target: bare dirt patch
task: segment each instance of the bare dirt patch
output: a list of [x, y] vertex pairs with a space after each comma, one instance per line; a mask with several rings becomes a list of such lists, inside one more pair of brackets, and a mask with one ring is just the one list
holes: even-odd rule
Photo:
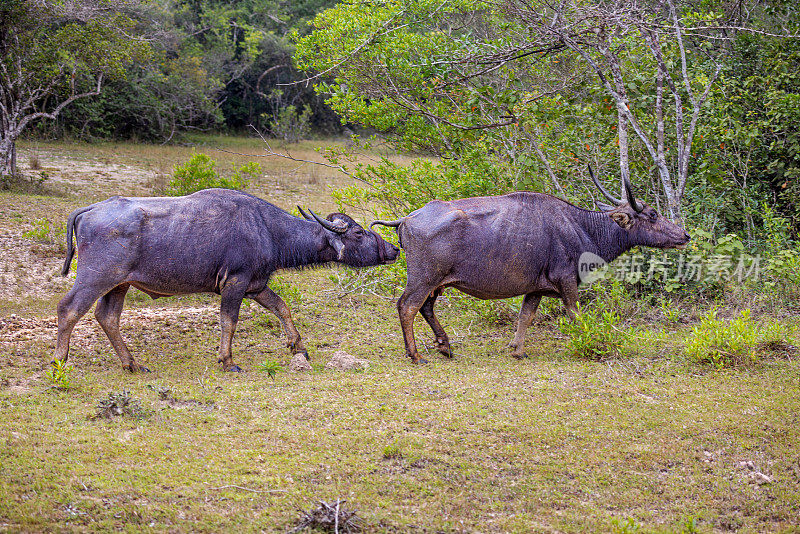
[[0, 259], [0, 299], [10, 301], [18, 301], [28, 298], [38, 299], [66, 291], [71, 285], [74, 280], [74, 273], [68, 278], [61, 277], [59, 273], [64, 261], [62, 257], [42, 253], [43, 246], [30, 239], [23, 237], [25, 230], [13, 228], [0, 228], [0, 250], [4, 251]]
[[32, 391], [34, 383], [38, 382], [41, 378], [41, 371], [28, 377], [16, 378], [12, 378], [5, 381], [3, 385], [9, 392], [20, 395], [28, 394]]
[[[125, 310], [122, 317], [123, 331], [126, 321], [141, 328], [147, 328], [159, 325], [171, 326], [177, 323], [182, 330], [188, 329], [191, 325], [206, 324], [217, 319], [217, 309], [211, 306], [195, 306], [191, 307], [135, 308]], [[21, 342], [35, 341], [54, 342], [57, 328], [57, 316], [50, 316], [45, 318], [31, 317], [23, 317], [13, 314], [0, 318], [0, 344], [15, 344]], [[81, 319], [74, 329], [71, 339], [72, 346], [86, 347], [105, 340], [105, 335], [90, 313]]]

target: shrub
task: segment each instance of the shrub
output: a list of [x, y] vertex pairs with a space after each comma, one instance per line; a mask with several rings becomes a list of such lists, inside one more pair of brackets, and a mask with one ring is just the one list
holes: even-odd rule
[[303, 106], [299, 111], [295, 105], [290, 105], [276, 110], [269, 128], [273, 136], [291, 143], [296, 143], [303, 139], [308, 137], [311, 127], [310, 121], [311, 113], [311, 108], [307, 105]]
[[259, 370], [265, 372], [270, 378], [274, 379], [276, 373], [282, 371], [282, 367], [280, 363], [276, 361], [267, 358], [262, 362], [258, 366]]
[[398, 459], [403, 457], [402, 449], [401, 445], [398, 441], [394, 441], [383, 448], [383, 459]]
[[582, 308], [579, 304], [578, 311], [573, 321], [566, 317], [559, 320], [559, 330], [568, 337], [568, 351], [573, 357], [590, 360], [604, 360], [622, 355], [624, 345], [628, 337], [627, 333], [619, 329], [620, 318], [616, 311], [608, 308], [604, 300], [597, 300], [592, 307]]
[[23, 232], [22, 237], [40, 242], [46, 244], [51, 244], [63, 242], [66, 231], [65, 223], [60, 226], [53, 224], [47, 219], [38, 219], [33, 222], [34, 229], [29, 231]]
[[800, 248], [791, 238], [790, 224], [788, 219], [779, 216], [765, 203], [762, 210], [762, 218], [764, 226], [766, 256], [763, 268], [764, 279], [762, 286], [765, 290], [781, 293], [785, 293], [788, 298], [795, 298], [800, 291]]
[[766, 258], [764, 269], [765, 279], [762, 287], [768, 290], [776, 290], [782, 292], [789, 293], [792, 297], [800, 292], [800, 249], [783, 249], [771, 254]]
[[729, 320], [717, 319], [717, 308], [715, 307], [702, 317], [699, 325], [695, 326], [684, 348], [685, 355], [692, 361], [703, 364], [710, 364], [717, 368], [721, 368], [756, 364], [760, 362], [759, 347], [766, 343], [776, 341], [782, 341], [783, 337], [779, 331], [779, 325], [775, 324], [765, 327], [756, 323], [752, 319], [750, 310], [744, 310], [739, 317]]
[[72, 386], [70, 375], [74, 368], [67, 363], [60, 360], [55, 360], [52, 365], [52, 368], [48, 370], [45, 374], [46, 377], [51, 384], [52, 388], [60, 390], [69, 390]]
[[255, 162], [250, 162], [242, 166], [229, 178], [221, 177], [216, 169], [216, 162], [208, 156], [202, 153], [194, 153], [188, 162], [176, 166], [173, 173], [173, 177], [166, 186], [165, 194], [171, 196], [184, 196], [207, 188], [219, 188], [243, 190], [249, 186], [250, 180], [261, 172], [261, 166]]

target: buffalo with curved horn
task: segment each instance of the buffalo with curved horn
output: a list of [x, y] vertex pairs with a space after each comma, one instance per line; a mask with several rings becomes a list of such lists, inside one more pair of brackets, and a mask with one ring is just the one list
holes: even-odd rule
[[583, 263], [608, 263], [634, 246], [648, 246], [660, 248], [684, 248], [691, 238], [684, 229], [660, 215], [651, 207], [636, 199], [629, 180], [624, 180], [627, 202], [615, 198], [600, 185], [590, 168], [592, 180], [613, 206], [598, 204], [602, 211], [585, 210], [551, 195], [529, 192], [518, 192], [501, 196], [468, 198], [446, 202], [434, 201], [396, 221], [373, 221], [370, 228], [377, 224], [396, 228], [407, 262], [407, 286], [397, 304], [407, 355], [415, 363], [427, 363], [417, 352], [412, 322], [419, 311], [434, 332], [437, 350], [448, 357], [452, 356], [449, 339], [434, 313], [434, 304], [445, 288], [453, 287], [480, 299], [498, 299], [525, 295], [519, 315], [515, 337], [510, 346], [514, 357], [523, 359], [525, 334], [543, 296], [561, 298], [569, 314], [574, 316]]
[[58, 336], [54, 359], [67, 361], [70, 336], [76, 322], [97, 302], [95, 316], [110, 340], [125, 369], [133, 372], [148, 370], [134, 360], [120, 334], [119, 322], [125, 296], [130, 287], [137, 288], [154, 298], [191, 293], [207, 292], [221, 294], [221, 336], [219, 359], [225, 371], [241, 371], [232, 359], [231, 346], [242, 300], [249, 297], [275, 314], [281, 321], [287, 336], [287, 345], [293, 353], [308, 355], [286, 304], [267, 284], [273, 272], [280, 269], [294, 269], [337, 262], [358, 268], [390, 263], [396, 259], [400, 249], [383, 240], [376, 232], [366, 231], [346, 214], [334, 213], [324, 220], [311, 211], [311, 216], [300, 210], [306, 220], [296, 217], [261, 199], [242, 192], [223, 189], [208, 189], [184, 197], [168, 198], [134, 198], [116, 197], [73, 211], [67, 222], [67, 255], [61, 275], [68, 273], [75, 250], [72, 241], [74, 232], [78, 252], [76, 284], [58, 304]]

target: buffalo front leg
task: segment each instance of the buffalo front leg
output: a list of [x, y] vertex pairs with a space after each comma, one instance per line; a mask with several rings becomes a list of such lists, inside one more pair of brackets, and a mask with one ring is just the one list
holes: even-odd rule
[[123, 308], [125, 296], [129, 288], [129, 284], [123, 284], [113, 289], [100, 298], [95, 310], [95, 317], [110, 340], [111, 344], [122, 363], [123, 369], [132, 372], [149, 372], [149, 369], [135, 362], [127, 347], [121, 335], [119, 326], [121, 313]]
[[293, 322], [290, 310], [280, 296], [270, 289], [267, 288], [257, 295], [254, 300], [277, 316], [281, 322], [287, 337], [287, 346], [293, 354], [301, 353], [309, 362], [310, 360], [307, 350], [302, 342], [301, 337]]
[[529, 357], [524, 350], [525, 337], [527, 329], [533, 320], [541, 299], [540, 295], [530, 293], [525, 295], [519, 314], [516, 333], [514, 339], [509, 345], [512, 350], [511, 354], [514, 358], [521, 359]]
[[234, 334], [238, 320], [241, 304], [244, 297], [244, 290], [236, 286], [225, 288], [222, 293], [220, 315], [221, 337], [219, 355], [219, 361], [222, 365], [224, 371], [237, 372], [242, 372], [241, 368], [233, 362], [232, 355], [232, 344]]
[[419, 356], [414, 337], [414, 330], [413, 325], [415, 316], [422, 306], [430, 294], [430, 289], [426, 288], [413, 290], [409, 291], [408, 286], [405, 291], [398, 301], [397, 306], [406, 349], [406, 354], [414, 364], [422, 364], [429, 363], [425, 359]]
[[570, 319], [574, 319], [577, 313], [578, 288], [577, 284], [577, 280], [569, 280], [562, 282], [560, 289], [561, 293], [561, 297], [568, 315]]
[[434, 313], [434, 307], [437, 299], [442, 293], [443, 289], [440, 288], [433, 291], [420, 308], [420, 313], [431, 328], [434, 334], [436, 347], [437, 351], [447, 357], [452, 358], [453, 354], [450, 345], [449, 338]]

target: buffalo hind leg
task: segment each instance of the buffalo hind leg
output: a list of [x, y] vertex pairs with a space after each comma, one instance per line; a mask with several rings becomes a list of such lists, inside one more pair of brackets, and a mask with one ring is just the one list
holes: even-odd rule
[[434, 308], [437, 298], [443, 293], [443, 288], [438, 288], [432, 292], [425, 301], [420, 309], [420, 313], [431, 328], [434, 334], [436, 347], [437, 351], [447, 357], [452, 358], [453, 354], [450, 345], [449, 338], [434, 313]]
[[241, 305], [245, 292], [243, 287], [236, 285], [234, 286], [226, 286], [222, 292], [220, 315], [221, 337], [219, 355], [219, 361], [222, 365], [224, 371], [237, 372], [242, 372], [241, 368], [233, 362], [232, 355], [232, 342], [238, 319]]
[[84, 285], [77, 279], [75, 284], [71, 290], [62, 298], [57, 307], [58, 327], [57, 342], [53, 362], [57, 361], [66, 362], [69, 354], [70, 336], [75, 325], [91, 308], [97, 300], [111, 289], [107, 287], [99, 287], [95, 285]]
[[280, 296], [267, 287], [266, 289], [253, 298], [259, 304], [274, 313], [279, 319], [287, 336], [287, 346], [293, 354], [302, 353], [309, 362], [310, 360], [308, 353], [302, 342], [301, 337], [293, 322], [290, 310]]
[[530, 293], [525, 295], [519, 314], [516, 333], [514, 339], [509, 346], [512, 349], [511, 356], [518, 359], [523, 359], [528, 357], [524, 350], [525, 339], [527, 329], [532, 322], [541, 300], [541, 295]]
[[121, 335], [119, 326], [121, 313], [123, 308], [125, 296], [129, 288], [129, 284], [126, 283], [116, 287], [99, 299], [95, 311], [95, 317], [110, 340], [111, 344], [122, 363], [123, 369], [132, 372], [149, 372], [149, 369], [135, 362], [126, 345]]
[[431, 288], [420, 288], [411, 290], [407, 287], [403, 294], [398, 301], [397, 306], [406, 349], [406, 354], [414, 364], [424, 364], [429, 362], [419, 356], [414, 337], [414, 319], [417, 313], [430, 295]]

